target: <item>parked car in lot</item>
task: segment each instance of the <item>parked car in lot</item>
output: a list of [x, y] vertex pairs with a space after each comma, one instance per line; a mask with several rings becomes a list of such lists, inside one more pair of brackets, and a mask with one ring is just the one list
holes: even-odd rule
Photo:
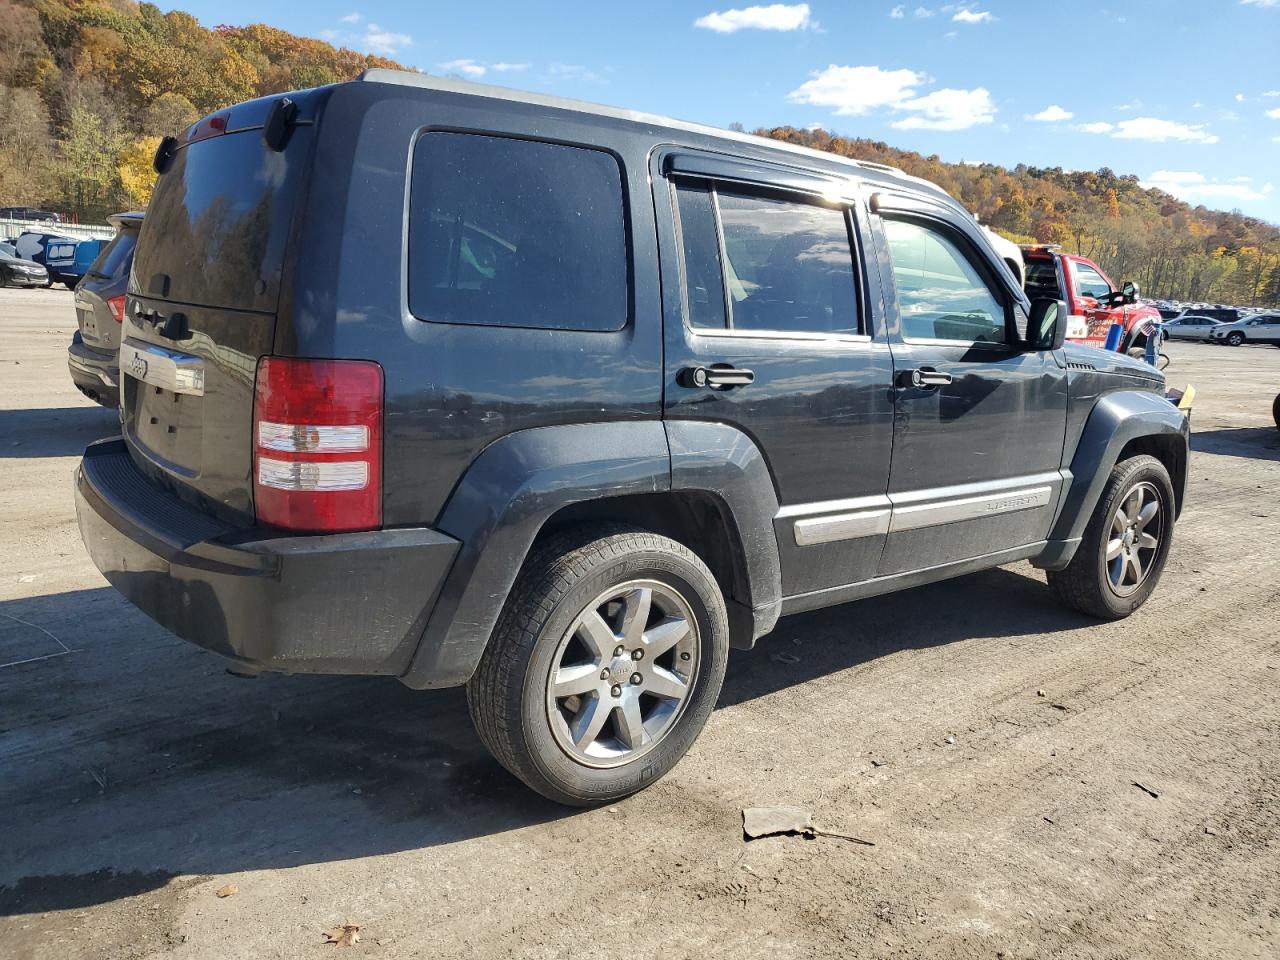
[[1070, 315], [1067, 339], [1100, 347], [1104, 346], [1113, 325], [1120, 324], [1123, 332], [1116, 348], [1119, 352], [1141, 354], [1149, 337], [1159, 331], [1162, 318], [1157, 308], [1138, 301], [1139, 289], [1135, 283], [1128, 281], [1117, 287], [1097, 264], [1085, 257], [1064, 253], [1054, 244], [1023, 245], [1027, 273], [1026, 288], [1029, 297], [1056, 297], [1066, 301]]
[[1248, 343], [1258, 343], [1280, 345], [1280, 314], [1274, 313], [1250, 315], [1233, 323], [1220, 324], [1211, 331], [1211, 342], [1233, 346], [1238, 346]]
[[56, 212], [30, 207], [6, 207], [0, 209], [0, 219], [7, 219], [24, 221], [61, 222], [61, 216]]
[[68, 366], [73, 382], [82, 393], [104, 406], [118, 406], [118, 354], [121, 328], [125, 309], [125, 295], [136, 243], [143, 220], [142, 212], [113, 214], [107, 221], [117, 230], [115, 237], [105, 245], [75, 289], [75, 305], [78, 326], [68, 350]]
[[43, 265], [19, 256], [16, 246], [10, 243], [0, 242], [0, 287], [13, 286], [17, 287], [48, 286], [48, 273]]
[[204, 119], [157, 151], [158, 182], [137, 245], [120, 350], [122, 437], [89, 446], [77, 472], [80, 533], [95, 564], [128, 599], [176, 634], [253, 670], [391, 675], [414, 689], [466, 685], [471, 716], [494, 757], [533, 788], [564, 804], [598, 804], [633, 792], [661, 777], [689, 748], [716, 703], [730, 647], [749, 648], [783, 616], [1029, 558], [1064, 601], [1098, 618], [1124, 618], [1148, 600], [1163, 570], [1186, 483], [1188, 419], [1164, 398], [1164, 376], [1136, 359], [1064, 342], [1067, 308], [1055, 297], [1029, 301], [968, 212], [938, 187], [887, 167], [653, 116], [409, 73], [371, 69], [359, 81], [247, 102]]
[[96, 258], [104, 242], [98, 239], [83, 239], [52, 233], [30, 230], [20, 234], [14, 243], [20, 255], [43, 265], [49, 273], [48, 283], [61, 282], [69, 289], [73, 289]]
[[1221, 321], [1209, 317], [1194, 315], [1180, 315], [1174, 319], [1163, 322], [1164, 335], [1170, 339], [1179, 339], [1207, 341], [1210, 337], [1212, 331], [1220, 325]]

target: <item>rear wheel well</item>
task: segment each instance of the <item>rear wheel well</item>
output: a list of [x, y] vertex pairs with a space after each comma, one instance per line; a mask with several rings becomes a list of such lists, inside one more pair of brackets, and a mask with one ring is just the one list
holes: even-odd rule
[[[750, 587], [739, 533], [726, 505], [713, 494], [683, 491], [604, 498], [573, 504], [562, 508], [548, 518], [538, 533], [533, 546], [566, 527], [593, 522], [617, 522], [630, 524], [672, 539], [694, 552], [709, 568], [727, 601], [734, 601], [749, 611], [752, 605]], [[733, 645], [750, 645], [754, 637], [739, 635], [741, 624], [729, 603]]]
[[1173, 481], [1176, 503], [1176, 512], [1180, 513], [1182, 505], [1181, 498], [1184, 494], [1187, 464], [1185, 444], [1179, 435], [1166, 434], [1142, 436], [1129, 441], [1121, 451], [1117, 459], [1117, 463], [1144, 454], [1153, 456], [1163, 464]]

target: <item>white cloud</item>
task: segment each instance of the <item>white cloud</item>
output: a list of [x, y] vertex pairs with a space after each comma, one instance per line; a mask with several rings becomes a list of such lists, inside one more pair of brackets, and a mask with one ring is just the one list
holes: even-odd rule
[[1245, 99], [1245, 95], [1242, 93], [1237, 93], [1234, 98], [1236, 102], [1243, 102]]
[[1277, 108], [1266, 111], [1265, 115], [1269, 118], [1276, 119], [1280, 119], [1280, 108]]
[[878, 108], [895, 106], [915, 96], [917, 87], [929, 81], [927, 75], [906, 69], [886, 70], [873, 66], [858, 66], [854, 67], [830, 65], [787, 95], [787, 100], [793, 103], [834, 108], [836, 115], [862, 116]]
[[478, 79], [484, 76], [488, 68], [472, 59], [459, 59], [439, 64], [438, 68], [445, 74], [459, 74], [472, 79]]
[[1102, 121], [1097, 122], [1088, 122], [1075, 125], [1074, 129], [1080, 132], [1095, 134], [1102, 134], [1111, 132], [1115, 129], [1114, 125], [1108, 122]]
[[384, 30], [374, 23], [369, 23], [366, 27], [365, 32], [361, 38], [361, 42], [365, 49], [373, 53], [390, 57], [395, 55], [400, 48], [412, 45], [413, 41], [411, 36], [407, 34]]
[[809, 4], [802, 3], [793, 5], [773, 4], [765, 6], [755, 6], [710, 13], [696, 20], [693, 26], [721, 33], [732, 33], [745, 29], [753, 29], [779, 31], [794, 31], [812, 27]]
[[966, 8], [958, 10], [953, 16], [951, 21], [956, 22], [970, 24], [975, 24], [987, 22], [991, 22], [996, 18], [988, 11], [976, 11]]
[[982, 87], [974, 90], [942, 89], [918, 96], [918, 88], [934, 81], [926, 74], [907, 69], [885, 70], [875, 66], [844, 66], [830, 65], [824, 70], [815, 72], [810, 79], [788, 94], [787, 99], [793, 103], [832, 108], [837, 115], [862, 116], [880, 108], [910, 114], [890, 124], [897, 129], [959, 130], [992, 121], [997, 110], [988, 91]]
[[903, 19], [905, 16], [905, 9], [903, 5], [899, 5], [892, 8], [889, 14], [890, 18], [897, 19]]
[[1240, 0], [1241, 5], [1253, 5], [1264, 8], [1274, 8], [1280, 5], [1280, 0]]
[[1132, 100], [1115, 106], [1113, 109], [1119, 112], [1124, 112], [1139, 109], [1142, 107], [1142, 101], [1137, 99]]
[[1218, 137], [1205, 131], [1202, 124], [1186, 124], [1150, 117], [1141, 117], [1119, 122], [1113, 136], [1118, 139], [1132, 139], [1156, 142], [1165, 142], [1169, 140], [1189, 141], [1210, 144], [1218, 142]]
[[993, 122], [996, 109], [989, 92], [984, 88], [965, 90], [948, 88], [934, 91], [924, 96], [898, 104], [896, 109], [913, 111], [914, 115], [891, 123], [892, 127], [905, 130], [916, 129], [944, 131], [954, 131]]
[[1026, 119], [1035, 121], [1048, 122], [1058, 122], [1068, 120], [1073, 118], [1074, 114], [1055, 104], [1054, 104], [1035, 114], [1026, 116]]
[[1265, 98], [1273, 98], [1280, 97], [1280, 90], [1270, 90], [1262, 92], [1261, 96]]
[[490, 65], [493, 70], [497, 72], [520, 72], [529, 69], [530, 64], [523, 63], [499, 62]]
[[593, 83], [602, 82], [602, 77], [597, 73], [582, 65], [576, 64], [552, 63], [548, 69], [552, 79], [567, 81], [574, 83]]
[[914, 9], [913, 16], [920, 19], [932, 17], [935, 14], [933, 10], [921, 6]]
[[1253, 186], [1250, 177], [1237, 177], [1227, 181], [1211, 180], [1198, 172], [1190, 171], [1156, 171], [1140, 182], [1143, 187], [1158, 189], [1184, 200], [1206, 200], [1221, 199], [1244, 201], [1265, 199], [1275, 188], [1270, 183], [1260, 189]]
[[356, 11], [339, 18], [341, 22], [353, 24], [358, 22], [362, 19], [362, 15]]

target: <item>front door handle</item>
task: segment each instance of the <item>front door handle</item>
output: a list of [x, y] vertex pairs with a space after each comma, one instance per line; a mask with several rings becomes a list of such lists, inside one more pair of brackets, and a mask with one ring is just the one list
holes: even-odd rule
[[904, 388], [929, 389], [951, 384], [954, 378], [952, 374], [936, 370], [932, 368], [925, 367], [916, 369], [904, 371], [899, 375], [899, 385]]
[[679, 382], [685, 387], [704, 387], [727, 388], [747, 385], [754, 382], [754, 372], [748, 369], [736, 368], [726, 364], [713, 364], [709, 366], [697, 366], [685, 368], [679, 375]]

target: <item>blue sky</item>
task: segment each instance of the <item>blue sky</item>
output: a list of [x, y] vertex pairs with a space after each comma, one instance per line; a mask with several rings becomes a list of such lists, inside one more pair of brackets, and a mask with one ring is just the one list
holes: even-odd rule
[[992, 0], [962, 3], [813, 0], [807, 4], [661, 0], [419, 2], [412, 5], [381, 0], [310, 0], [306, 3], [188, 0], [180, 5], [206, 24], [260, 22], [386, 56], [426, 71], [629, 107], [714, 124], [823, 126], [841, 134], [874, 138], [946, 159], [1091, 169], [1107, 166], [1209, 208], [1240, 210], [1280, 224], [1280, 0], [1112, 0], [1108, 3]]

